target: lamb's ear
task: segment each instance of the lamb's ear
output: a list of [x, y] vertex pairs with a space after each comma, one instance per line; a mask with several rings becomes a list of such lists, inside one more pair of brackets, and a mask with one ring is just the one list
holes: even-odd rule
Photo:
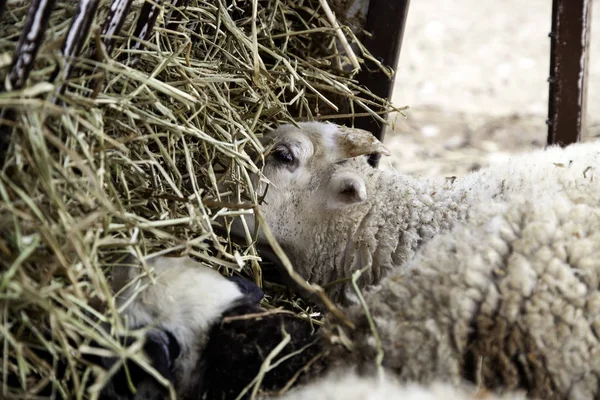
[[[153, 393], [151, 399], [168, 398], [164, 386], [160, 384], [140, 366], [131, 360], [126, 360], [126, 370], [122, 367], [113, 375], [108, 383], [102, 390], [101, 399], [120, 399], [149, 398], [148, 393]], [[157, 329], [147, 331], [144, 346], [144, 352], [150, 360], [153, 367], [164, 377], [173, 382], [173, 365], [180, 352], [179, 344], [170, 332]], [[115, 363], [122, 361], [117, 357], [92, 356], [85, 356], [87, 360], [108, 370], [114, 367]], [[122, 339], [125, 346], [130, 346], [135, 339], [129, 336]], [[140, 393], [146, 393], [137, 397], [132, 391], [132, 386]]]
[[151, 361], [153, 366], [161, 375], [170, 380], [173, 380], [172, 370], [175, 360], [180, 355], [180, 346], [175, 337], [170, 332], [157, 329], [148, 330], [144, 346], [144, 351]]
[[344, 172], [335, 173], [330, 179], [327, 185], [325, 195], [327, 208], [332, 209], [340, 209], [354, 204], [361, 203], [367, 199], [367, 192], [364, 180], [360, 175], [350, 171], [342, 171]]
[[351, 158], [363, 155], [374, 154], [390, 155], [389, 150], [371, 133], [365, 130], [340, 126], [338, 129], [338, 134], [336, 138], [337, 145], [346, 157]]
[[237, 286], [243, 294], [245, 299], [247, 303], [253, 304], [257, 304], [261, 302], [264, 297], [264, 292], [257, 285], [250, 281], [241, 277], [236, 276], [232, 276], [228, 278], [228, 279], [237, 285]]

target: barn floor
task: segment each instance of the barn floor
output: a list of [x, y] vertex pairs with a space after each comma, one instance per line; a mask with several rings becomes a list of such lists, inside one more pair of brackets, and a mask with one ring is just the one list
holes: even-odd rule
[[[387, 131], [384, 141], [393, 153], [392, 157], [381, 162], [381, 167], [422, 175], [459, 175], [515, 152], [543, 146], [546, 140], [546, 129], [550, 41], [548, 37], [551, 20], [551, 0], [506, 0], [500, 3], [493, 0], [474, 2], [470, 0], [420, 0], [411, 2], [394, 90], [394, 102], [397, 106], [408, 105], [407, 118], [392, 116], [394, 128]], [[600, 135], [600, 3], [594, 2], [592, 13], [592, 24], [588, 89], [588, 123], [583, 140], [593, 140]]]

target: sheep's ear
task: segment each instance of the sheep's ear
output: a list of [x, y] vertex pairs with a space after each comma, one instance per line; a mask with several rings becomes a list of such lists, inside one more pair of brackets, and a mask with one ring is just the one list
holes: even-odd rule
[[388, 156], [390, 155], [389, 150], [371, 133], [365, 130], [341, 126], [338, 128], [337, 145], [348, 158], [371, 154], [380, 154]]
[[264, 297], [264, 293], [261, 288], [252, 282], [246, 279], [236, 276], [232, 276], [227, 278], [234, 283], [240, 290], [243, 294], [246, 301], [251, 304], [259, 304]]
[[361, 203], [366, 200], [367, 196], [366, 186], [362, 177], [355, 173], [349, 171], [345, 171], [333, 175], [330, 180], [327, 186], [326, 200], [327, 208], [334, 209], [339, 209], [354, 204]]
[[[126, 360], [126, 369], [121, 366], [102, 390], [101, 399], [108, 399], [119, 398], [128, 399], [139, 398], [131, 392], [132, 386], [137, 390], [143, 388], [147, 394], [149, 389], [156, 393], [156, 398], [166, 398], [165, 387], [160, 384], [143, 368], [130, 360]], [[175, 360], [180, 352], [179, 344], [170, 332], [157, 329], [151, 329], [146, 334], [143, 351], [150, 360], [153, 367], [164, 377], [173, 382], [173, 368]], [[86, 356], [87, 360], [108, 370], [114, 367], [115, 363], [122, 361], [117, 357], [92, 356]], [[122, 339], [124, 346], [130, 346], [135, 339], [129, 336]]]
[[172, 381], [172, 372], [175, 360], [180, 354], [180, 348], [179, 344], [175, 338], [170, 332], [156, 329], [148, 330], [144, 346], [144, 350], [146, 354], [150, 359], [154, 368], [163, 376]]

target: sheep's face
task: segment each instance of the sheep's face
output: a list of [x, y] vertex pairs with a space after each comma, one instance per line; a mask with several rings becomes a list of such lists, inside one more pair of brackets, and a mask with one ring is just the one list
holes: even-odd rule
[[[264, 199], [260, 206], [262, 214], [273, 233], [301, 274], [304, 269], [299, 261], [314, 250], [314, 243], [322, 227], [330, 224], [331, 220], [343, 220], [340, 216], [350, 207], [358, 207], [367, 200], [368, 190], [368, 174], [375, 169], [368, 166], [366, 157], [360, 157], [370, 154], [389, 154], [386, 148], [369, 132], [363, 130], [343, 127], [328, 123], [318, 123], [312, 122], [295, 125], [283, 125], [266, 135], [263, 173], [268, 182], [261, 184], [258, 191]], [[259, 245], [261, 249], [261, 256], [269, 258], [277, 263], [278, 259], [271, 254], [262, 230], [258, 230]], [[239, 220], [232, 227], [233, 233], [243, 235], [243, 226]], [[244, 217], [251, 230], [255, 228], [255, 222], [253, 218]], [[348, 225], [354, 225], [355, 221], [349, 221]], [[310, 278], [308, 273], [305, 278]]]
[[[202, 355], [212, 327], [219, 322], [225, 312], [239, 306], [257, 306], [263, 295], [261, 290], [250, 282], [239, 279], [227, 279], [217, 272], [186, 257], [160, 257], [148, 263], [148, 267], [154, 269], [156, 281], [153, 285], [147, 277], [138, 278], [138, 268], [118, 266], [112, 288], [120, 292], [116, 298], [124, 324], [133, 329], [150, 327], [145, 336], [144, 352], [153, 367], [172, 383], [180, 399], [192, 396], [201, 390], [204, 367]], [[104, 389], [108, 398], [113, 394], [120, 398], [143, 399], [165, 398], [165, 389], [141, 369], [132, 379], [138, 391], [134, 396], [123, 377], [119, 375]], [[108, 359], [107, 366], [111, 366], [112, 361]]]

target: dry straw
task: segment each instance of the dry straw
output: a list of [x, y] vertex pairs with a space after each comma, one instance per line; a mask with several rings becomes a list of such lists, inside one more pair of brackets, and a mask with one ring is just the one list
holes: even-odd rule
[[[83, 360], [83, 356], [116, 354], [151, 369], [137, 352], [140, 342], [126, 348], [114, 338], [120, 329], [107, 280], [110, 270], [100, 262], [106, 252], [128, 251], [145, 260], [166, 253], [187, 254], [227, 274], [236, 269], [260, 281], [260, 260], [254, 246], [236, 246], [214, 229], [218, 218], [252, 213], [258, 200], [250, 182], [250, 175], [260, 172], [250, 154], [261, 154], [260, 134], [279, 123], [352, 112], [378, 115], [375, 111], [392, 107], [362, 88], [342, 68], [370, 57], [363, 52], [349, 54], [355, 36], [323, 9], [324, 0], [261, 0], [165, 2], [115, 0], [112, 9], [109, 1], [8, 0], [0, 22], [0, 76], [4, 89], [0, 94], [2, 144], [7, 142], [5, 163], [0, 176], [0, 336], [2, 349], [0, 398], [32, 396], [44, 388], [61, 397], [91, 398], [114, 371], [102, 371]], [[26, 19], [30, 8], [49, 21], [45, 30], [43, 19]], [[231, 193], [218, 192], [224, 180], [235, 183]], [[99, 321], [112, 324], [110, 335], [99, 328]], [[23, 30], [29, 33], [19, 42]]]

